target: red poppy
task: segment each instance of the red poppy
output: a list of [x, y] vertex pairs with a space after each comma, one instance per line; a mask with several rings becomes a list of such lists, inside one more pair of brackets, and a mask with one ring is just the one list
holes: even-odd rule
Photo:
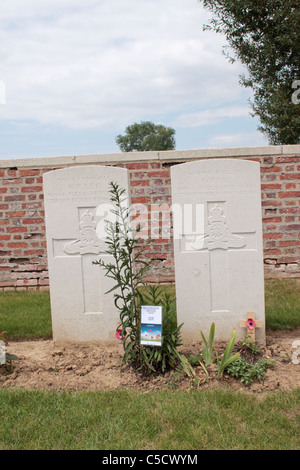
[[255, 327], [255, 323], [254, 319], [250, 318], [248, 318], [246, 322], [246, 326], [251, 330], [253, 330]]
[[119, 329], [117, 330], [115, 335], [117, 339], [122, 339], [122, 331], [123, 330]]

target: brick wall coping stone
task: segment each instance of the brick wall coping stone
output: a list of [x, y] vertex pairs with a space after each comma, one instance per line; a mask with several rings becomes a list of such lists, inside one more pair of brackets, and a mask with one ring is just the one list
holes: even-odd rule
[[164, 151], [156, 152], [152, 151], [148, 152], [125, 152], [106, 154], [43, 157], [0, 160], [0, 168], [17, 167], [35, 168], [60, 167], [65, 166], [93, 164], [108, 164], [128, 162], [149, 161], [163, 161], [190, 160], [206, 158], [235, 158], [274, 155], [291, 155], [300, 154], [300, 145], [285, 145], [281, 146], [246, 147], [242, 148], [227, 148], [184, 150]]

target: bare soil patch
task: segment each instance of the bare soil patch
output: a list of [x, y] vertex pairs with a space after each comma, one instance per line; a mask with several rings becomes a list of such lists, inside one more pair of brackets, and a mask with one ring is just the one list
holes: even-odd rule
[[[195, 369], [197, 380], [193, 381], [188, 377], [180, 374], [175, 370], [171, 370], [162, 375], [151, 375], [146, 377], [127, 366], [122, 366], [122, 357], [119, 352], [117, 344], [105, 347], [97, 344], [79, 344], [55, 345], [52, 340], [40, 341], [10, 342], [6, 350], [10, 353], [15, 355], [20, 359], [13, 362], [14, 370], [11, 374], [4, 365], [0, 366], [0, 387], [13, 388], [50, 390], [63, 391], [102, 390], [102, 391], [127, 389], [148, 392], [155, 390], [166, 390], [170, 389], [189, 390], [196, 386], [201, 390], [220, 388], [245, 391], [252, 393], [260, 393], [281, 390], [289, 390], [300, 388], [300, 364], [292, 363], [293, 342], [300, 339], [300, 327], [292, 331], [267, 331], [266, 347], [260, 348], [260, 358], [274, 360], [275, 365], [268, 369], [262, 380], [254, 382], [248, 386], [241, 383], [239, 379], [224, 375], [222, 379], [218, 380], [214, 371], [210, 372], [208, 380], [201, 366]], [[200, 342], [180, 351], [186, 355], [200, 354], [202, 347]], [[219, 343], [218, 348], [224, 346]], [[235, 349], [239, 348], [238, 342]]]

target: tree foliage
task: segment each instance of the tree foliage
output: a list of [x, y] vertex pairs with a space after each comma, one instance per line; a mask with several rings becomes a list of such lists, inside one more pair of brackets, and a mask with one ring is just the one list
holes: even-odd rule
[[161, 125], [157, 125], [148, 121], [139, 123], [135, 123], [127, 127], [125, 131], [125, 135], [119, 135], [116, 137], [116, 141], [122, 152], [143, 151], [154, 151], [171, 150], [175, 149], [175, 130]]
[[205, 25], [203, 29], [209, 29], [225, 35], [230, 49], [234, 55], [225, 48], [226, 54], [231, 61], [239, 60], [247, 67], [248, 75], [240, 76], [240, 82], [243, 86], [253, 88], [254, 100], [251, 104], [254, 114], [259, 117], [261, 125], [259, 129], [268, 136], [270, 144], [295, 144], [300, 142], [300, 104], [292, 100], [296, 81], [300, 80], [300, 43], [299, 39], [300, 23], [300, 11], [299, 0], [198, 0], [203, 2], [204, 7], [214, 14], [209, 25]]

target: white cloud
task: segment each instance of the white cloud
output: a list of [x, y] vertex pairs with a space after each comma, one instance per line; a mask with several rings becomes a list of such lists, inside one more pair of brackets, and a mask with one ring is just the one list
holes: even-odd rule
[[178, 117], [172, 124], [178, 127], [199, 127], [199, 126], [215, 124], [231, 118], [244, 117], [249, 115], [249, 108], [246, 104], [245, 106], [230, 106], [219, 108], [215, 108], [207, 109], [203, 111], [195, 113], [188, 113], [180, 115]]
[[240, 133], [218, 135], [210, 139], [209, 144], [210, 147], [218, 148], [229, 147], [241, 147], [264, 146], [268, 145], [267, 138], [263, 136], [263, 134], [256, 132], [238, 132]]
[[[247, 106], [228, 106], [228, 102], [240, 100], [242, 92], [237, 80], [242, 66], [229, 64], [221, 54], [221, 49], [224, 39], [213, 33], [202, 31], [202, 26], [207, 20], [207, 14], [196, 0], [148, 0], [141, 2], [137, 0], [44, 0], [11, 0], [0, 2], [0, 78], [6, 84], [6, 106], [0, 109], [0, 119], [15, 120], [35, 120], [44, 124], [54, 124], [74, 128], [121, 127], [133, 121], [170, 114], [182, 114], [175, 121], [177, 126], [186, 125], [190, 126], [225, 118], [228, 114], [240, 116], [249, 111]], [[219, 108], [210, 112], [209, 107]]]

